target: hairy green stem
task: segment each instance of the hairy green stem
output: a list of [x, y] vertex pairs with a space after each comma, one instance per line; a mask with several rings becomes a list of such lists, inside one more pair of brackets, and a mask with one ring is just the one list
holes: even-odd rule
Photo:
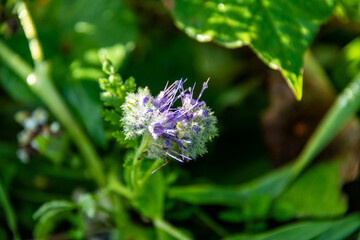
[[162, 159], [158, 159], [153, 162], [153, 163], [145, 173], [141, 179], [140, 178], [139, 183], [140, 189], [141, 187], [156, 169], [163, 164], [164, 161]]
[[160, 229], [177, 239], [182, 240], [191, 240], [191, 238], [190, 237], [186, 235], [175, 227], [163, 219], [159, 218], [154, 218], [153, 221], [154, 225], [159, 229]]
[[66, 104], [57, 90], [50, 77], [49, 67], [47, 62], [43, 61], [43, 55], [41, 45], [37, 38], [36, 29], [34, 25], [29, 12], [25, 4], [22, 1], [17, 4], [17, 9], [25, 34], [29, 42], [30, 50], [32, 56], [35, 64], [35, 70], [18, 55], [9, 48], [7, 46], [4, 42], [0, 40], [0, 57], [4, 62], [11, 69], [24, 80], [32, 91], [42, 100], [61, 123], [70, 135], [79, 149], [85, 160], [93, 177], [100, 187], [105, 185], [105, 178], [102, 169], [103, 167], [93, 145], [87, 137], [80, 126], [71, 113]]
[[148, 145], [149, 139], [150, 141], [150, 136], [144, 135], [142, 139], [141, 143], [135, 154], [133, 161], [133, 165], [131, 171], [131, 181], [133, 189], [135, 195], [137, 195], [139, 187], [138, 184], [137, 173], [141, 163], [141, 158], [140, 158], [142, 154], [146, 149]]
[[117, 171], [118, 171], [117, 167], [113, 167], [115, 168], [110, 169], [107, 182], [108, 182], [107, 188], [111, 191], [115, 192], [116, 193], [129, 199], [133, 198], [133, 192], [130, 190], [120, 182], [119, 181], [117, 178]]

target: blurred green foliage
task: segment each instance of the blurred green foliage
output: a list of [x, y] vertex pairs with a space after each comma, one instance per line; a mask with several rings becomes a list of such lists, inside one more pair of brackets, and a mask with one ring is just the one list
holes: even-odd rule
[[[62, 136], [35, 135], [33, 141], [37, 146], [37, 150], [32, 149], [30, 162], [22, 164], [15, 154], [18, 148], [17, 135], [23, 129], [14, 120], [15, 113], [21, 110], [32, 110], [39, 106], [48, 108], [51, 120], [60, 120], [50, 103], [53, 92], [44, 88], [40, 96], [26, 80], [19, 77], [4, 56], [4, 45], [9, 47], [37, 71], [40, 66], [32, 60], [27, 39], [17, 16], [15, 1], [1, 1], [0, 7], [0, 122], [3, 126], [0, 137], [0, 239], [45, 239], [49, 234], [62, 239], [84, 239], [96, 236], [102, 239], [324, 239], [356, 239], [360, 228], [359, 212], [360, 184], [357, 169], [359, 162], [356, 152], [342, 150], [343, 144], [358, 149], [359, 137], [359, 126], [354, 116], [358, 109], [360, 83], [360, 46], [359, 42], [360, 4], [355, 0], [279, 1], [240, 1], [158, 0], [141, 1], [137, 0], [32, 0], [27, 2], [50, 70], [47, 77], [53, 81], [80, 127], [85, 132], [100, 161], [106, 184], [102, 187], [95, 183], [94, 176], [71, 133], [79, 126], [66, 126], [61, 122]], [[141, 190], [137, 195], [129, 188], [132, 163], [140, 138], [128, 144], [123, 139], [119, 122], [124, 95], [138, 86], [148, 86], [154, 94], [164, 88], [166, 82], [186, 77], [191, 84], [211, 78], [203, 98], [219, 118], [219, 137], [209, 144], [209, 153], [196, 161], [180, 164], [174, 161], [151, 175], [148, 171], [162, 163], [144, 158], [139, 171]], [[334, 105], [315, 131], [295, 117], [295, 126], [275, 133], [272, 142], [264, 139], [264, 116], [273, 106], [276, 121], [284, 124], [282, 116], [295, 116], [304, 102], [296, 102], [285, 81], [289, 84], [297, 99], [309, 99], [310, 92], [302, 89], [303, 77], [305, 88], [308, 83], [326, 82], [331, 90], [339, 93]], [[297, 159], [287, 159], [283, 167], [275, 168], [274, 148], [288, 153], [293, 150], [274, 145], [279, 136], [290, 136], [285, 140], [300, 139], [305, 132], [310, 135], [314, 131], [313, 135], [296, 155]], [[338, 143], [334, 141], [324, 149], [350, 119], [356, 127]], [[309, 116], [316, 115], [316, 102], [310, 102]], [[102, 69], [102, 64], [107, 58], [115, 67]], [[281, 96], [281, 103], [271, 102], [275, 94]], [[306, 68], [302, 62], [314, 64], [315, 68]], [[304, 56], [305, 51], [312, 51], [315, 57]], [[292, 106], [284, 110], [275, 104]], [[274, 82], [274, 78], [281, 78], [281, 83]], [[271, 69], [280, 70], [282, 77]]]

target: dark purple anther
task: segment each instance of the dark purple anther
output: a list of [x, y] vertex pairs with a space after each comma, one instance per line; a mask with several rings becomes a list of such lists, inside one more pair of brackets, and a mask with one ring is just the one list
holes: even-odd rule
[[198, 126], [194, 126], [193, 128], [192, 126], [192, 130], [196, 132], [197, 134], [200, 130]]
[[197, 102], [199, 100], [203, 93], [206, 88], [208, 88], [208, 83], [210, 79], [209, 77], [207, 81], [203, 83], [203, 87], [198, 97]]
[[200, 112], [200, 116], [201, 118], [208, 117], [209, 113], [209, 111], [205, 109], [201, 109]]
[[186, 119], [189, 120], [193, 119], [194, 115], [193, 113], [186, 113], [185, 116]]
[[169, 139], [165, 139], [165, 143], [167, 147], [171, 147], [173, 145], [171, 140]]
[[164, 105], [168, 100], [169, 99], [165, 96], [163, 97], [159, 100], [160, 105]]
[[205, 81], [203, 84], [203, 89], [204, 91], [207, 87], [208, 89], [208, 81], [209, 81], [208, 79], [206, 83]]
[[167, 127], [171, 129], [175, 128], [176, 124], [176, 122], [171, 122], [169, 123], [168, 123]]
[[158, 122], [156, 122], [152, 124], [148, 127], [149, 131], [152, 135], [155, 140], [157, 140], [158, 139], [160, 135], [164, 133], [164, 126], [160, 123]]
[[152, 99], [152, 103], [151, 103], [155, 108], [159, 108], [159, 106], [160, 108], [159, 103], [157, 99]]

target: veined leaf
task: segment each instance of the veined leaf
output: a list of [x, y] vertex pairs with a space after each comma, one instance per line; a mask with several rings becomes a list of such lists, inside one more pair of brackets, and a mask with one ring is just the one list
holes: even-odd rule
[[310, 45], [320, 25], [327, 20], [331, 13], [336, 0], [309, 0], [305, 1], [287, 0], [276, 1], [264, 0], [240, 0], [242, 1], [231, 0], [222, 2], [213, 0], [206, 1], [198, 0], [175, 0], [174, 15], [177, 25], [182, 29], [190, 36], [202, 42], [207, 42], [212, 40], [228, 48], [234, 48], [249, 45], [254, 51], [270, 68], [280, 70], [298, 100], [302, 98], [302, 76], [303, 56], [306, 50]]

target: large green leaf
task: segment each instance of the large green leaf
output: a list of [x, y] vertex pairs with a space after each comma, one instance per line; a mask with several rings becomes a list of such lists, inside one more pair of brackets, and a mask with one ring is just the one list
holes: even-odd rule
[[299, 222], [280, 227], [276, 229], [263, 233], [254, 235], [240, 234], [232, 236], [226, 238], [226, 240], [289, 240], [287, 239], [296, 240], [304, 240], [317, 239], [321, 240], [325, 239], [330, 240], [338, 239], [339, 240], [344, 239], [357, 230], [360, 226], [360, 216], [358, 213], [346, 217], [342, 219], [334, 220], [319, 221], [315, 221]]
[[231, 0], [222, 2], [215, 0], [204, 1], [200, 0], [179, 0], [175, 2], [174, 13], [176, 24], [190, 36], [200, 41], [205, 42], [212, 40], [228, 48], [234, 48], [249, 45], [262, 60], [270, 67], [281, 71], [284, 77], [298, 100], [302, 98], [302, 76], [303, 56], [305, 51], [310, 45], [320, 25], [327, 20], [331, 13], [336, 0], [308, 0], [304, 1], [288, 0], [273, 1], [267, 0]]
[[163, 208], [165, 192], [165, 182], [163, 176], [162, 171], [158, 171], [151, 175], [144, 184], [139, 195], [136, 199], [132, 201], [132, 204], [145, 216], [152, 218], [162, 218], [163, 212]]
[[273, 211], [274, 217], [280, 220], [285, 220], [297, 217], [297, 218], [304, 217], [316, 217], [321, 218], [338, 216], [344, 214], [347, 208], [346, 203], [341, 197], [341, 193], [339, 183], [340, 181], [338, 171], [339, 173], [339, 161], [328, 161], [315, 165], [303, 174], [274, 202]]

